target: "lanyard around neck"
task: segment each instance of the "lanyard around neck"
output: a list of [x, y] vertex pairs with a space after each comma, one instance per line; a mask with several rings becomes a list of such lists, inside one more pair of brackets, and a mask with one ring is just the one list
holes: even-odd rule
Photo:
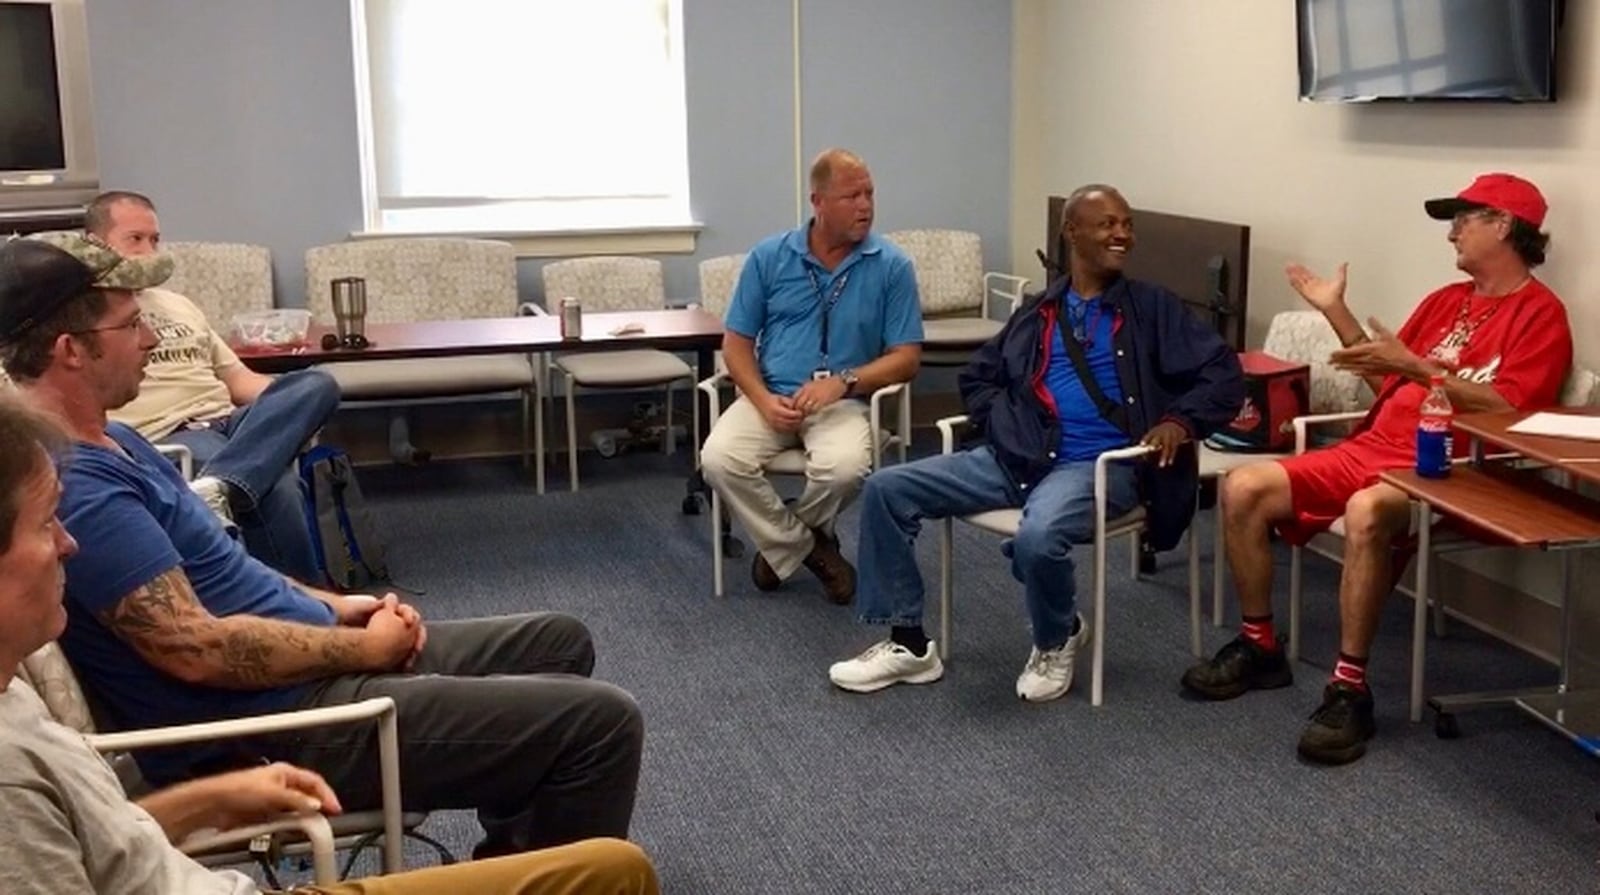
[[807, 266], [806, 271], [814, 292], [818, 299], [822, 314], [821, 327], [821, 351], [822, 367], [829, 370], [829, 335], [831, 311], [838, 301], [848, 281], [850, 271], [846, 270], [836, 278], [830, 293], [825, 296], [813, 268]]

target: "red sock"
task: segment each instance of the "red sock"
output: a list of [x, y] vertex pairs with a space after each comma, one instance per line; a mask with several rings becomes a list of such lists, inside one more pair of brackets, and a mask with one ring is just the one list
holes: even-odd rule
[[1242, 635], [1261, 649], [1272, 653], [1279, 649], [1273, 624], [1273, 616], [1269, 614], [1264, 616], [1242, 616]]
[[1366, 666], [1368, 661], [1367, 657], [1356, 657], [1340, 652], [1331, 677], [1332, 682], [1342, 683], [1354, 688], [1362, 690], [1366, 689]]

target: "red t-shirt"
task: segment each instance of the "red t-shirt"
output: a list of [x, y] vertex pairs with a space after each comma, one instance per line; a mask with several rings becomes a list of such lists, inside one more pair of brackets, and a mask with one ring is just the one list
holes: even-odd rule
[[[1476, 382], [1490, 384], [1507, 402], [1521, 411], [1551, 406], [1556, 402], [1573, 358], [1572, 338], [1564, 307], [1552, 291], [1535, 278], [1516, 291], [1500, 298], [1475, 295], [1471, 281], [1450, 284], [1428, 295], [1396, 334], [1408, 348], [1451, 369], [1454, 375]], [[1392, 375], [1385, 379], [1377, 401], [1352, 440], [1378, 448], [1399, 448], [1407, 456], [1413, 454], [1420, 407], [1429, 390], [1427, 386]], [[1452, 353], [1446, 340], [1463, 318], [1471, 332], [1465, 343]], [[1464, 453], [1466, 439], [1456, 439], [1456, 454]]]

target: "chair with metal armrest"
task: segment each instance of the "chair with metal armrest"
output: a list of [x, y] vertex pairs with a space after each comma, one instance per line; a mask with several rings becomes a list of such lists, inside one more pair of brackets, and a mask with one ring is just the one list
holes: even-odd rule
[[[909, 383], [898, 383], [874, 390], [869, 400], [869, 430], [876, 434], [872, 444], [871, 470], [881, 468], [883, 452], [894, 447], [902, 464], [906, 461], [911, 428]], [[715, 488], [711, 488], [711, 533], [713, 548], [713, 568], [714, 594], [719, 597], [725, 596], [723, 561], [725, 551], [721, 497]], [[769, 474], [804, 476], [806, 471], [806, 454], [802, 448], [792, 448], [781, 452], [767, 462], [763, 470]], [[706, 396], [709, 407], [709, 427], [714, 427], [721, 413], [720, 385], [731, 381], [726, 372], [720, 372], [700, 382], [697, 386]], [[893, 430], [885, 428], [883, 404], [886, 399], [898, 396]]]
[[[1137, 578], [1141, 539], [1146, 523], [1146, 512], [1142, 505], [1114, 519], [1108, 516], [1107, 464], [1143, 457], [1153, 449], [1143, 444], [1103, 452], [1096, 458], [1094, 477], [1095, 534], [1093, 540], [1093, 622], [1097, 629], [1092, 641], [1091, 706], [1102, 704], [1104, 651], [1107, 619], [1106, 600], [1107, 545], [1114, 538], [1126, 536], [1130, 539], [1130, 574]], [[947, 518], [941, 521], [940, 572], [940, 594], [941, 616], [939, 643], [941, 657], [947, 657], [950, 650], [953, 609], [954, 547], [954, 518]], [[1191, 649], [1196, 656], [1201, 656], [1201, 620], [1198, 547], [1192, 527], [1188, 534]], [[1005, 537], [1015, 536], [1021, 524], [1021, 509], [1002, 509], [961, 517], [959, 521]], [[967, 415], [957, 415], [937, 421], [942, 441], [942, 453], [955, 453], [957, 428], [968, 425]]]

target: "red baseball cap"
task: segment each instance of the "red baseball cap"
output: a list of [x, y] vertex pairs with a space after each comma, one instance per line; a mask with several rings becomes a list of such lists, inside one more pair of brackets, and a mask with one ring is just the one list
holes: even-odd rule
[[1448, 221], [1461, 212], [1485, 207], [1503, 211], [1520, 219], [1537, 229], [1541, 227], [1547, 211], [1547, 203], [1538, 188], [1527, 180], [1508, 173], [1497, 172], [1481, 174], [1466, 188], [1454, 197], [1434, 199], [1425, 202], [1425, 209], [1431, 218]]

